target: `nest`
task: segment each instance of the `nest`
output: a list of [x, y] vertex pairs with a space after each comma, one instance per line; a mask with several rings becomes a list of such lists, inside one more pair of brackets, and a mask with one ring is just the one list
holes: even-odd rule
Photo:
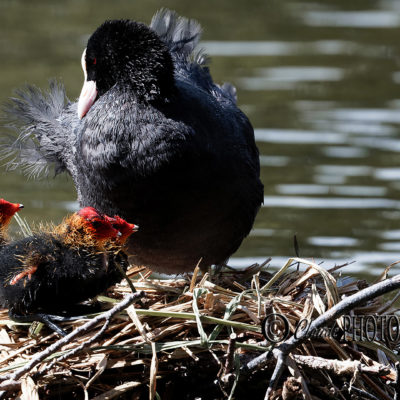
[[[128, 273], [138, 291], [143, 291], [146, 295], [134, 304], [122, 304], [132, 292], [126, 281], [110, 289], [106, 296], [98, 296], [97, 301], [104, 310], [110, 310], [105, 318], [103, 311], [61, 325], [68, 332], [75, 332], [75, 337], [60, 338], [40, 324], [19, 324], [8, 319], [7, 310], [2, 310], [0, 317], [0, 390], [4, 390], [2, 398], [47, 399], [194, 399], [263, 399], [276, 363], [271, 351], [283, 337], [285, 326], [279, 323], [279, 317], [287, 323], [289, 337], [295, 333], [301, 320], [304, 325], [322, 315], [345, 296], [349, 296], [368, 286], [366, 281], [339, 277], [339, 265], [327, 269], [306, 260], [290, 259], [278, 272], [272, 274], [266, 264], [250, 266], [242, 271], [228, 269], [212, 274], [200, 274], [197, 268], [193, 274], [172, 279], [153, 279], [145, 268], [132, 267]], [[343, 317], [327, 327], [328, 331], [311, 336], [290, 354], [285, 371], [271, 395], [271, 399], [364, 399], [393, 399], [399, 385], [396, 369], [399, 328], [394, 322], [388, 330], [383, 318], [395, 314], [396, 295], [393, 299], [374, 298], [351, 311], [347, 320], [354, 316], [349, 330]], [[253, 358], [262, 354], [272, 355], [254, 368], [246, 368]], [[359, 316], [376, 317], [377, 325], [365, 321]], [[386, 280], [387, 268], [378, 280]], [[121, 305], [121, 310], [114, 312], [116, 305]], [[270, 329], [263, 334], [262, 327]]]

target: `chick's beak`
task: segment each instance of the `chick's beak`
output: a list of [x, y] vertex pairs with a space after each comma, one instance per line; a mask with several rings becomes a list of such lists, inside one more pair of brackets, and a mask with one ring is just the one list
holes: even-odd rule
[[77, 110], [79, 119], [82, 119], [83, 117], [88, 111], [91, 107], [95, 101], [97, 96], [97, 89], [95, 81], [87, 81], [86, 60], [86, 48], [82, 54], [81, 65], [82, 63], [82, 68], [84, 72], [84, 78], [85, 76], [84, 82], [78, 102], [78, 106]]
[[19, 203], [12, 203], [13, 207], [14, 213], [20, 211], [23, 207], [24, 209], [24, 205]]
[[139, 226], [135, 224], [132, 224], [132, 230], [133, 232], [137, 232], [139, 230]]

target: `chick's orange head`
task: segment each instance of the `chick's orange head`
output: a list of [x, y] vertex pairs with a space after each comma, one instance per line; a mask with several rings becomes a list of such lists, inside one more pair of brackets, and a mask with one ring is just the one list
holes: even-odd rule
[[24, 207], [22, 204], [9, 202], [3, 199], [0, 199], [0, 220], [1, 218], [3, 224], [7, 224], [11, 219], [14, 214]]
[[106, 215], [103, 216], [111, 223], [114, 228], [118, 230], [121, 234], [121, 236], [118, 240], [123, 244], [132, 233], [137, 231], [139, 227], [137, 225], [129, 223], [127, 221], [120, 217], [116, 215], [114, 217], [110, 217]]
[[114, 239], [120, 236], [119, 231], [113, 227], [111, 223], [100, 214], [97, 210], [92, 207], [85, 207], [78, 212], [78, 215], [84, 219], [86, 225], [93, 233], [96, 238], [100, 240]]

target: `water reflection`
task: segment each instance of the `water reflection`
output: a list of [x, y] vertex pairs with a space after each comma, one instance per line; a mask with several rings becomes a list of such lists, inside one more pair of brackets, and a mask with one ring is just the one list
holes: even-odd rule
[[307, 242], [315, 246], [328, 247], [352, 247], [359, 244], [361, 242], [357, 239], [348, 237], [325, 237], [318, 236], [314, 237], [310, 237]]
[[388, 49], [386, 46], [372, 45], [365, 44], [361, 45], [355, 42], [346, 40], [321, 40], [301, 42], [261, 41], [263, 40], [249, 41], [241, 40], [239, 41], [202, 41], [201, 44], [205, 51], [211, 56], [237, 57], [250, 56], [287, 56], [322, 55], [344, 55], [349, 54], [361, 56], [376, 57], [383, 57], [387, 55]]
[[386, 28], [391, 27], [395, 28], [400, 26], [400, 15], [396, 14], [392, 11], [367, 10], [363, 11], [340, 11], [329, 10], [325, 11], [305, 11], [301, 17], [306, 25], [327, 27], [332, 26], [336, 27], [371, 28]]
[[340, 133], [328, 132], [323, 132], [288, 129], [256, 129], [255, 134], [256, 140], [260, 142], [277, 143], [302, 144], [327, 144], [325, 143], [339, 144], [345, 142], [345, 135]]
[[371, 197], [374, 196], [382, 196], [386, 194], [387, 190], [385, 187], [371, 186], [358, 186], [331, 185], [308, 184], [282, 184], [276, 186], [276, 191], [283, 195], [288, 195], [309, 194], [307, 195], [316, 194], [332, 194], [339, 195], [356, 196], [354, 195], [361, 196]]
[[311, 116], [317, 119], [323, 119], [336, 121], [357, 122], [370, 122], [386, 124], [393, 123], [400, 123], [400, 115], [397, 109], [359, 108], [340, 108], [321, 111], [314, 112]]
[[339, 158], [363, 158], [367, 156], [369, 154], [367, 150], [363, 148], [351, 146], [331, 146], [329, 147], [323, 147], [321, 150], [326, 157]]
[[316, 209], [395, 209], [400, 209], [400, 200], [396, 200], [381, 198], [354, 198], [332, 197], [316, 197], [294, 196], [265, 196], [263, 207], [287, 208]]
[[339, 68], [325, 67], [293, 67], [284, 66], [265, 69], [258, 69], [255, 73], [259, 76], [241, 78], [239, 82], [241, 88], [247, 90], [289, 90], [295, 88], [298, 82], [329, 81], [340, 81], [344, 75], [344, 70]]

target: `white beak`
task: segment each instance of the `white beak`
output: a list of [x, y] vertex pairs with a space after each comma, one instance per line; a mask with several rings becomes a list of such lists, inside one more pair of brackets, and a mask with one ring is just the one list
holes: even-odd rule
[[78, 102], [78, 111], [77, 109], [79, 119], [82, 119], [85, 114], [86, 114], [93, 104], [96, 99], [97, 95], [96, 81], [87, 81], [86, 60], [86, 48], [82, 55], [81, 62], [84, 73], [84, 82]]

